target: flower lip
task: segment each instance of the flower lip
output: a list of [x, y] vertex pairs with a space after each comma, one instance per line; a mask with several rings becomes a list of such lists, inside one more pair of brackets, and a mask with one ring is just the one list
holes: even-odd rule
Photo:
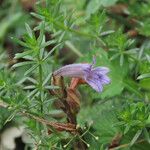
[[107, 75], [107, 74], [109, 71], [110, 70], [106, 67], [97, 67], [95, 68], [90, 70], [90, 73], [86, 74], [85, 79], [86, 82], [94, 89], [98, 92], [102, 92], [103, 88], [103, 85], [108, 84], [110, 83], [110, 79]]
[[80, 78], [85, 80], [87, 84], [89, 84], [92, 88], [98, 92], [102, 92], [103, 88], [103, 85], [108, 84], [110, 83], [110, 79], [107, 75], [108, 71], [109, 73], [109, 68], [105, 67], [99, 67], [93, 68], [93, 65], [95, 64], [95, 60], [93, 63], [93, 64], [87, 64], [89, 63], [84, 64], [78, 63], [80, 64], [73, 64], [67, 65], [63, 67], [62, 67], [54, 72], [53, 75], [56, 76], [63, 76], [75, 78]]

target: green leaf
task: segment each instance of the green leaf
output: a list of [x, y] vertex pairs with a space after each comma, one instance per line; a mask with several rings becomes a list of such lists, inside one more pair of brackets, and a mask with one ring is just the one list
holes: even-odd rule
[[42, 86], [46, 85], [49, 80], [50, 79], [52, 74], [50, 73], [49, 73], [43, 82]]
[[131, 91], [131, 92], [136, 94], [137, 96], [142, 97], [142, 95], [139, 90], [139, 85], [134, 81], [130, 79], [126, 79], [122, 82], [124, 82], [124, 86], [125, 86], [127, 90]]
[[28, 24], [26, 22], [25, 25], [28, 35], [32, 38], [33, 38], [33, 34], [32, 30]]
[[141, 134], [142, 132], [142, 130], [138, 130], [134, 137], [133, 138], [130, 144], [131, 147], [137, 140]]
[[67, 47], [68, 47], [76, 54], [80, 57], [83, 57], [83, 54], [73, 45], [70, 41], [66, 41], [65, 43]]
[[110, 6], [115, 4], [118, 0], [93, 0], [89, 1], [87, 8], [87, 11], [86, 9], [88, 16], [89, 16], [94, 13], [101, 7], [103, 6], [106, 7]]
[[120, 54], [118, 53], [114, 54], [110, 59], [111, 61], [117, 59], [115, 58], [119, 57]]
[[130, 126], [128, 125], [125, 127], [124, 134], [128, 134], [126, 133], [130, 130]]
[[34, 79], [30, 77], [26, 77], [26, 79], [35, 84], [39, 84], [37, 83], [39, 82]]
[[40, 48], [44, 48], [50, 45], [56, 44], [56, 41], [55, 40], [51, 40], [46, 42], [45, 42], [41, 44]]
[[18, 53], [15, 55], [15, 59], [23, 58], [23, 57], [32, 53], [32, 51], [24, 51], [26, 52]]
[[49, 53], [44, 57], [42, 61], [45, 61], [56, 49], [57, 48], [61, 45], [61, 44], [62, 43], [58, 44], [54, 47], [53, 47]]
[[102, 6], [101, 2], [98, 0], [93, 0], [89, 2], [87, 8], [86, 13], [87, 11], [88, 16], [89, 16], [97, 11], [100, 7], [101, 6]]
[[22, 46], [25, 47], [29, 48], [28, 44], [27, 44], [24, 42], [14, 37], [11, 37], [12, 40]]
[[5, 123], [12, 121], [10, 120], [14, 120], [13, 119], [16, 115], [17, 114], [17, 110], [14, 110], [6, 120], [4, 124], [7, 124]]
[[45, 89], [52, 90], [61, 88], [58, 86], [45, 86]]
[[30, 61], [34, 61], [36, 59], [34, 58], [30, 55], [27, 55], [23, 57], [25, 59], [29, 61], [30, 59]]
[[45, 18], [44, 17], [36, 13], [32, 12], [30, 14], [36, 18], [41, 19], [41, 20]]
[[39, 45], [40, 44], [41, 44], [43, 40], [44, 36], [44, 32], [45, 28], [44, 30], [45, 26], [44, 22], [43, 21], [40, 25], [40, 34], [38, 38]]
[[150, 90], [150, 78], [142, 78], [144, 79], [140, 80], [140, 87], [142, 87], [144, 89]]
[[150, 19], [148, 18], [149, 19], [145, 19], [141, 26], [141, 27], [138, 28], [139, 33], [145, 36], [149, 37], [150, 35]]
[[110, 30], [103, 32], [99, 35], [101, 36], [105, 36], [111, 34], [115, 32], [114, 30]]
[[35, 89], [37, 87], [34, 85], [27, 85], [29, 86], [25, 86], [24, 89]]
[[145, 73], [147, 74], [143, 74], [139, 76], [138, 76], [137, 80], [138, 78], [138, 80], [146, 78], [150, 78], [150, 73]]
[[150, 144], [150, 135], [147, 129], [145, 127], [144, 129], [144, 134], [146, 139], [149, 144]]
[[38, 89], [35, 89], [31, 91], [27, 96], [28, 98], [33, 96], [34, 95], [38, 92]]
[[120, 66], [123, 66], [124, 60], [124, 55], [122, 55], [124, 54], [120, 55]]
[[150, 125], [150, 116], [149, 114], [147, 121], [146, 119], [146, 124], [149, 125]]
[[12, 67], [14, 68], [19, 67], [26, 65], [34, 64], [36, 62], [30, 61], [24, 61], [26, 62], [21, 62], [13, 65]]
[[26, 76], [36, 69], [38, 66], [38, 64], [34, 65], [23, 74]]

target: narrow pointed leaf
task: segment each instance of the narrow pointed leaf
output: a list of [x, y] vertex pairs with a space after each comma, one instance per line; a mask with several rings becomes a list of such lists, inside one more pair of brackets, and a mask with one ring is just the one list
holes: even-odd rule
[[130, 144], [131, 147], [137, 140], [141, 134], [142, 132], [142, 130], [138, 130], [134, 137], [133, 138]]
[[28, 55], [32, 53], [32, 51], [24, 51], [26, 52], [18, 53], [15, 55], [15, 59], [23, 58], [23, 57]]
[[40, 48], [44, 48], [48, 46], [56, 43], [56, 41], [54, 40], [50, 40], [52, 41], [45, 42], [42, 44], [41, 44]]
[[50, 72], [49, 74], [46, 78], [43, 83], [43, 86], [48, 82], [51, 77], [52, 74]]
[[146, 73], [148, 74], [143, 74], [137, 77], [139, 78], [136, 79], [140, 80], [138, 79], [150, 78], [150, 73]]
[[35, 85], [30, 85], [25, 87], [23, 88], [25, 89], [35, 89]]
[[38, 38], [39, 43], [41, 44], [43, 40], [44, 36], [44, 28], [45, 26], [43, 21], [40, 25], [40, 34]]
[[30, 77], [27, 77], [26, 79], [35, 84], [38, 84], [38, 82], [34, 79]]
[[34, 65], [23, 74], [26, 76], [35, 70], [38, 66], [38, 64]]
[[14, 37], [11, 37], [12, 40], [22, 46], [25, 47], [29, 48], [29, 46], [24, 42]]
[[32, 39], [33, 35], [32, 31], [30, 27], [27, 23], [25, 24], [28, 35], [29, 35]]
[[146, 128], [144, 128], [144, 134], [146, 139], [149, 144], [150, 144], [150, 134]]
[[60, 43], [58, 44], [47, 54], [43, 60], [44, 62], [56, 49], [57, 48], [62, 44]]
[[59, 87], [57, 86], [45, 86], [45, 89], [53, 90], [54, 89], [59, 89]]
[[34, 95], [38, 92], [38, 89], [35, 89], [27, 95], [28, 98], [33, 96]]
[[24, 62], [18, 63], [12, 66], [13, 68], [20, 67], [26, 65], [34, 64], [36, 62], [30, 61], [26, 61]]

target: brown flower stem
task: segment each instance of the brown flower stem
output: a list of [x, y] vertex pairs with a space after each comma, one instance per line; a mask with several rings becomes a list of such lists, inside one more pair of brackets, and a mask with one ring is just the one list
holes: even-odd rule
[[[68, 123], [62, 123], [54, 122], [50, 122], [44, 119], [33, 115], [24, 111], [20, 111], [19, 113], [24, 116], [29, 117], [27, 118], [31, 118], [43, 124], [45, 124], [52, 127], [57, 130], [60, 131], [64, 131], [73, 132], [71, 133], [75, 132], [73, 133], [77, 132], [76, 126], [74, 124]], [[7, 108], [9, 105], [1, 100], [0, 101], [0, 107]]]
[[[66, 100], [63, 100], [63, 103], [65, 107], [63, 108], [62, 108], [65, 113], [66, 113], [68, 122], [75, 125], [76, 127], [77, 125], [76, 116], [77, 114], [72, 112], [70, 107]], [[81, 140], [80, 139], [76, 140], [73, 144], [73, 146], [74, 150], [86, 150], [87, 149], [87, 145]], [[79, 135], [79, 136], [83, 134], [83, 132], [81, 128], [79, 129], [77, 129], [77, 135]]]
[[[33, 115], [25, 112], [21, 112], [21, 114], [25, 116], [33, 119], [43, 124], [45, 124], [52, 127], [56, 130], [60, 132], [62, 131], [66, 131], [72, 133], [70, 134], [75, 134], [80, 136], [83, 133], [81, 129], [77, 129], [76, 126], [76, 124], [70, 123], [62, 123], [54, 122], [50, 122], [44, 119]], [[75, 150], [85, 150], [87, 149], [87, 145], [81, 140], [78, 140], [74, 142], [73, 146]], [[72, 116], [70, 112], [70, 111], [67, 112], [69, 116], [68, 119], [69, 117], [69, 121], [74, 121], [74, 118], [76, 121], [76, 115], [74, 115]], [[68, 105], [67, 107], [69, 108]]]
[[73, 113], [71, 110], [69, 105], [66, 100], [63, 100], [62, 102], [64, 106], [64, 108], [62, 108], [65, 113], [66, 113], [68, 122], [76, 125], [77, 123], [76, 119], [76, 115], [74, 114]]
[[52, 127], [58, 131], [65, 131], [72, 132], [76, 132], [76, 126], [74, 124], [68, 123], [62, 123], [54, 122], [50, 122], [44, 119], [30, 114], [25, 112], [21, 112], [21, 114], [25, 116], [33, 119], [39, 122], [47, 125]]
[[[70, 86], [69, 87], [65, 86], [64, 81], [62, 76], [58, 76], [53, 74], [51, 82], [52, 86], [53, 85], [61, 87], [57, 90], [52, 90], [51, 89], [50, 94], [55, 95], [58, 99], [60, 103], [59, 108], [61, 108], [64, 112], [66, 115], [67, 121], [69, 124], [73, 124], [76, 128], [77, 126], [77, 114], [80, 108], [80, 95], [76, 88], [76, 86], [79, 82], [78, 79], [73, 80]], [[78, 150], [86, 150], [87, 148], [86, 142], [84, 141], [84, 137], [81, 138], [83, 139], [77, 138], [73, 141], [73, 149]], [[77, 137], [80, 137], [83, 133], [83, 132], [81, 128], [77, 128], [76, 133]]]

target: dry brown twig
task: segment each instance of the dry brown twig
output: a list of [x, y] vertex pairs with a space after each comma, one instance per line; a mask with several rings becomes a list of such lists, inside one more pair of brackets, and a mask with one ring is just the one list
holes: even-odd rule
[[[33, 115], [24, 111], [20, 111], [19, 113], [24, 116], [29, 117], [27, 118], [31, 118], [43, 124], [45, 124], [54, 128], [55, 130], [60, 131], [77, 132], [76, 131], [76, 126], [73, 124], [69, 123], [65, 123], [51, 122], [39, 117]], [[3, 101], [1, 99], [0, 101], [0, 107], [7, 108], [9, 105]]]

